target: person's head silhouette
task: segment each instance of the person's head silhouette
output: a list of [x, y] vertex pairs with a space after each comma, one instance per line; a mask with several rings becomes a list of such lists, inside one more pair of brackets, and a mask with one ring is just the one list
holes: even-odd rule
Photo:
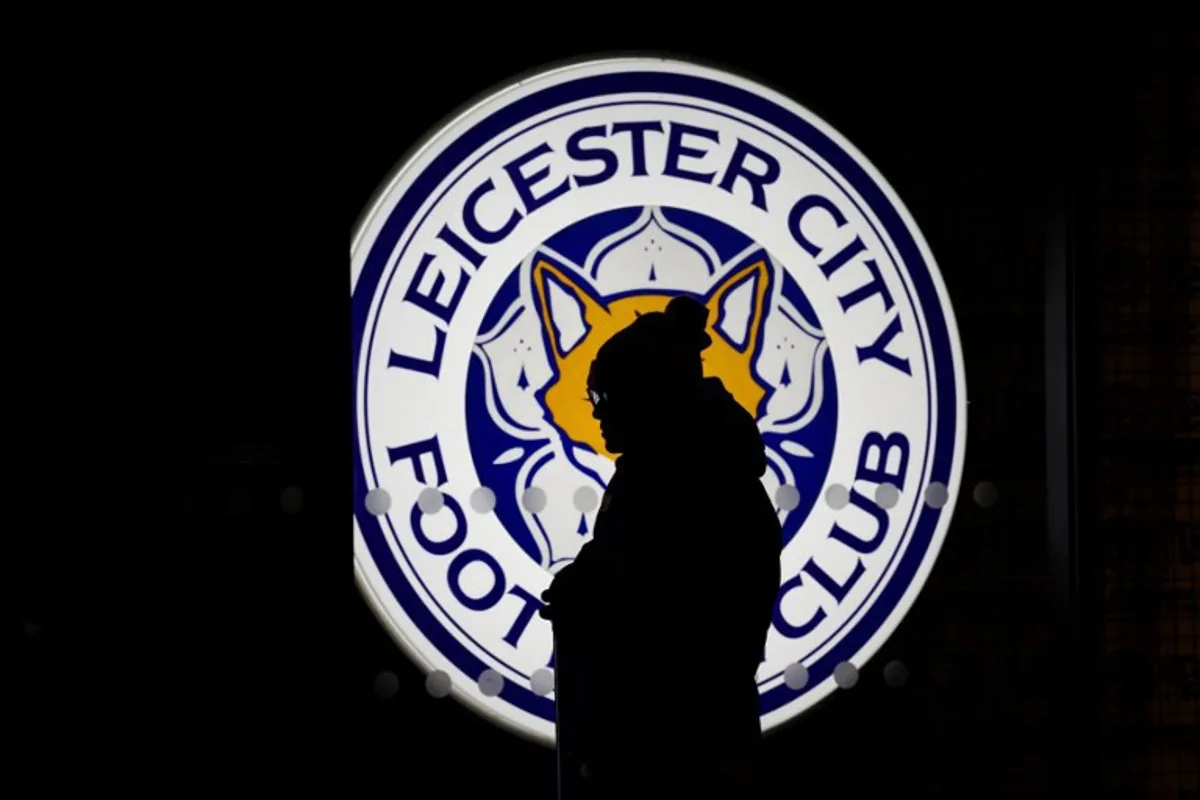
[[588, 378], [588, 393], [593, 405], [593, 416], [600, 421], [606, 448], [613, 453], [625, 453], [656, 441], [661, 433], [670, 428], [673, 415], [684, 409], [700, 389], [703, 379], [702, 351], [713, 342], [706, 332], [708, 310], [699, 302], [684, 295], [671, 300], [665, 311], [643, 314], [633, 323], [610, 338], [601, 348], [591, 367]]

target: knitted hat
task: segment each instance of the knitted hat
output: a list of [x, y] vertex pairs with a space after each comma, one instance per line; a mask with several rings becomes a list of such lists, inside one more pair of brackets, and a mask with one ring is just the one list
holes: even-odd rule
[[703, 379], [701, 353], [713, 343], [706, 331], [708, 308], [688, 295], [672, 298], [665, 311], [642, 314], [631, 324], [613, 336], [601, 348], [591, 369], [594, 383], [603, 387], [632, 386], [648, 389], [684, 388]]

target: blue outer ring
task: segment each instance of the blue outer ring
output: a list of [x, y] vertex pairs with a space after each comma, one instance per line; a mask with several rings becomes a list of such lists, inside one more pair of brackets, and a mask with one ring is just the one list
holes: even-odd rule
[[[580, 78], [543, 89], [499, 109], [462, 134], [413, 181], [375, 237], [352, 296], [353, 376], [358, 376], [365, 327], [374, 293], [401, 234], [421, 205], [453, 169], [492, 138], [531, 117], [561, 105], [600, 96], [641, 92], [709, 100], [739, 110], [783, 130], [812, 149], [859, 194], [881, 223], [906, 269], [925, 317], [939, 410], [929, 481], [950, 484], [958, 422], [954, 353], [940, 298], [929, 269], [912, 234], [886, 195], [855, 159], [816, 127], [786, 108], [749, 91], [708, 78], [664, 72], [628, 71]], [[919, 516], [906, 549], [890, 580], [858, 623], [827, 654], [808, 666], [809, 680], [806, 689], [792, 690], [781, 684], [761, 697], [761, 712], [773, 712], [827, 679], [839, 662], [851, 659], [887, 620], [923, 563], [942, 512], [925, 505]], [[392, 556], [379, 520], [364, 508], [367, 486], [362, 459], [356, 446], [354, 455], [355, 517], [375, 565], [402, 608], [423, 634], [465, 674], [476, 677], [489, 666], [472, 654], [434, 618], [404, 576]], [[554, 720], [554, 701], [507, 681], [499, 697], [518, 708], [547, 720]], [[357, 396], [354, 397], [354, 427], [357, 431]]]

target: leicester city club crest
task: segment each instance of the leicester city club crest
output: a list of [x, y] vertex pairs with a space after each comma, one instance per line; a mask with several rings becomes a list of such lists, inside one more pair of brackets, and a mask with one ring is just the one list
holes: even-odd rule
[[[586, 375], [599, 347], [615, 332], [684, 293], [708, 307], [711, 345], [704, 366], [757, 421], [768, 454], [767, 485], [783, 528], [782, 581], [758, 679], [765, 732], [791, 719], [835, 690], [838, 665], [864, 666], [899, 623], [929, 575], [950, 522], [964, 458], [966, 397], [962, 355], [950, 303], [930, 250], [900, 200], [866, 159], [824, 121], [772, 90], [724, 72], [675, 60], [626, 58], [592, 61], [550, 70], [496, 91], [442, 127], [401, 166], [363, 217], [352, 244], [355, 469], [354, 550], [356, 577], [371, 607], [407, 654], [467, 706], [514, 731], [550, 745], [555, 734], [551, 624], [538, 615], [540, 593], [588, 540], [615, 466], [586, 402]], [[651, 665], [631, 651], [627, 663], [646, 674], [647, 709], [689, 660]], [[703, 503], [703, 498], [663, 497], [663, 503]]]

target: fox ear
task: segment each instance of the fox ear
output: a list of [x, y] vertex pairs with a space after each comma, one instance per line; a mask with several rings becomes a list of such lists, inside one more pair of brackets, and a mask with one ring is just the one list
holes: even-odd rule
[[592, 295], [589, 289], [572, 271], [558, 267], [540, 255], [535, 258], [532, 273], [534, 303], [546, 342], [556, 361], [565, 358], [585, 337], [594, 324], [597, 314], [606, 313], [605, 307]]
[[764, 256], [733, 270], [710, 291], [705, 302], [716, 330], [724, 338], [740, 353], [754, 352], [762, 337], [762, 329], [765, 323], [771, 274]]

